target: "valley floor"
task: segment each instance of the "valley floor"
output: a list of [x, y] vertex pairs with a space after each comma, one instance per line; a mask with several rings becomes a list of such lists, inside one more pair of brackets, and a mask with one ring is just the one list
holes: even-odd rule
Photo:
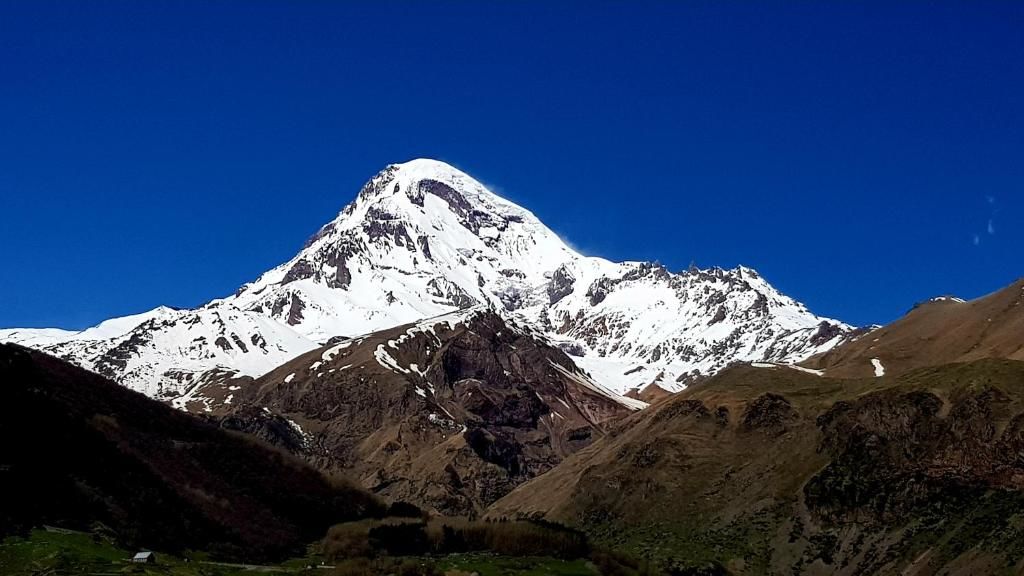
[[[151, 576], [229, 576], [244, 574], [316, 574], [327, 576], [355, 574], [351, 567], [323, 565], [320, 557], [313, 555], [274, 565], [255, 565], [211, 562], [204, 553], [189, 553], [180, 557], [157, 552], [158, 563], [151, 565], [131, 564], [132, 552], [85, 533], [39, 529], [24, 537], [9, 537], [0, 542], [0, 576], [111, 576], [123, 574], [141, 574]], [[413, 564], [429, 564], [437, 568], [436, 575], [465, 576], [475, 573], [481, 576], [594, 576], [599, 573], [593, 565], [584, 560], [567, 561], [551, 558], [502, 556], [489, 554], [455, 554], [444, 557], [426, 558], [397, 558], [398, 563]]]

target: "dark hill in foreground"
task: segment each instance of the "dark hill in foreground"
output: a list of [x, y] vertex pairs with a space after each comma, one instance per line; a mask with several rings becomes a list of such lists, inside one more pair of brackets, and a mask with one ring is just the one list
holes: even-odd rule
[[191, 548], [210, 551], [223, 557], [244, 557], [249, 560], [274, 558], [302, 550], [303, 545], [322, 536], [331, 524], [379, 512], [380, 504], [366, 492], [326, 478], [304, 464], [240, 434], [229, 432], [124, 388], [100, 376], [44, 354], [13, 345], [0, 346], [0, 531], [10, 532], [45, 523], [69, 528], [92, 529], [99, 523], [113, 531], [123, 544], [172, 551]]

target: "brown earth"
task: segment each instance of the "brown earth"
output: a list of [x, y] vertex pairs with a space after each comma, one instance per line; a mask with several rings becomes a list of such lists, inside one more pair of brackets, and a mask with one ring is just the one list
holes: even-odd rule
[[840, 378], [868, 377], [875, 374], [871, 359], [878, 358], [888, 374], [900, 374], [916, 368], [988, 358], [1001, 358], [1024, 360], [1024, 278], [999, 291], [966, 303], [949, 298], [930, 301], [917, 305], [903, 318], [801, 363], [807, 367], [825, 370], [828, 376]]
[[1024, 565], [1024, 363], [1006, 360], [980, 361], [914, 370], [899, 376], [848, 380], [825, 378], [784, 367], [760, 368], [739, 365], [616, 423], [605, 436], [544, 475], [517, 488], [489, 508], [488, 516], [544, 518], [584, 529], [599, 542], [645, 556], [680, 573], [795, 574], [1019, 574]]
[[[474, 311], [454, 319], [430, 321], [395, 328], [310, 352], [272, 371], [238, 393], [224, 425], [258, 435], [293, 450], [323, 470], [350, 473], [367, 488], [386, 498], [408, 501], [443, 514], [473, 516], [523, 482], [551, 469], [567, 456], [603, 436], [610, 422], [632, 411], [592, 385], [563, 352], [527, 329], [510, 325], [491, 311]], [[294, 422], [294, 433], [289, 439], [281, 420]]]

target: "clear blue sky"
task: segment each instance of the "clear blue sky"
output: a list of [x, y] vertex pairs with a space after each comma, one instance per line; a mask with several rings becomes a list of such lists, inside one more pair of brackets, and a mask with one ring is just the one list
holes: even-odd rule
[[388, 163], [424, 156], [450, 161], [531, 210], [576, 247], [607, 258], [658, 260], [672, 268], [749, 265], [818, 313], [860, 324], [891, 321], [919, 300], [945, 292], [973, 298], [1007, 284], [1024, 273], [1024, 3], [837, 2], [481, 2], [143, 2], [0, 2], [0, 326], [81, 326], [160, 305], [193, 306], [223, 295], [291, 256], [313, 232], [353, 198], [363, 181]]

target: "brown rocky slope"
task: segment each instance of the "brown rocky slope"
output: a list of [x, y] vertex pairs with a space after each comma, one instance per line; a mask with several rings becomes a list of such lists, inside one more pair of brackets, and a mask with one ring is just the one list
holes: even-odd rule
[[1024, 564], [1024, 362], [990, 359], [910, 371], [900, 376], [849, 380], [825, 378], [785, 367], [765, 368], [738, 366], [633, 415], [613, 427], [607, 435], [546, 474], [519, 487], [490, 507], [493, 517], [541, 517], [583, 528], [600, 541], [644, 555], [681, 573], [694, 569], [726, 574], [1018, 574]]
[[801, 363], [810, 368], [825, 370], [826, 375], [839, 378], [866, 377], [876, 374], [876, 366], [871, 360], [877, 360], [887, 374], [898, 374], [917, 368], [989, 358], [1024, 360], [1024, 278], [1005, 288], [986, 296], [967, 302], [951, 297], [936, 298], [917, 305], [903, 318]]
[[604, 435], [609, 424], [643, 404], [610, 393], [588, 379], [563, 352], [529, 329], [509, 322], [487, 308], [476, 308], [328, 345], [292, 360], [238, 391], [222, 417], [222, 425], [258, 435], [294, 451], [322, 469], [354, 475], [366, 487], [387, 498], [408, 501], [443, 514], [473, 516], [523, 482], [551, 469], [561, 460]]

